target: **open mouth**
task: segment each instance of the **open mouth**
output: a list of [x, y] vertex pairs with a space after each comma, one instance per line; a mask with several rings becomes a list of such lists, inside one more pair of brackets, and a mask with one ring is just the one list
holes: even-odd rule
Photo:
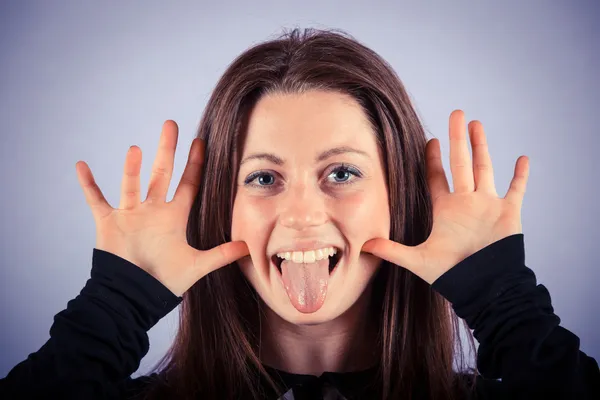
[[[333, 256], [329, 256], [328, 258], [329, 262], [329, 273], [330, 275], [337, 265], [342, 255], [342, 251], [338, 248], [337, 251]], [[271, 260], [275, 266], [276, 266], [280, 273], [282, 273], [281, 266], [281, 265], [284, 260], [276, 255], [275, 253], [271, 258]]]

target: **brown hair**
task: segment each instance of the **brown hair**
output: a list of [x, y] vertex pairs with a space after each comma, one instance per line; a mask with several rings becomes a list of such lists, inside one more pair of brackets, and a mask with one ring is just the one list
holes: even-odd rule
[[[382, 151], [387, 177], [391, 220], [390, 239], [409, 245], [416, 245], [426, 240], [432, 228], [432, 204], [426, 180], [424, 151], [427, 141], [423, 127], [398, 76], [380, 56], [341, 30], [294, 29], [278, 38], [253, 46], [235, 59], [218, 82], [207, 105], [197, 135], [206, 141], [205, 165], [200, 190], [191, 210], [187, 228], [188, 243], [198, 249], [207, 249], [230, 240], [231, 219], [238, 165], [238, 141], [243, 135], [249, 112], [261, 96], [270, 93], [297, 93], [311, 89], [335, 91], [352, 96], [362, 107], [370, 121]], [[165, 394], [170, 398], [234, 399], [239, 398], [264, 398], [259, 381], [267, 382], [281, 396], [283, 389], [270, 379], [257, 356], [260, 343], [259, 311], [264, 304], [235, 263], [215, 271], [200, 280], [184, 294], [180, 312], [180, 327], [172, 347], [155, 368], [161, 378], [144, 390], [148, 398]], [[374, 280], [372, 304], [379, 334], [376, 344], [380, 362], [377, 383], [382, 399], [412, 398], [418, 395], [433, 399], [462, 397], [474, 390], [475, 379], [470, 386], [453, 371], [453, 362], [460, 358], [459, 367], [464, 367], [459, 320], [448, 302], [426, 282], [407, 270], [384, 261]], [[474, 343], [470, 330], [466, 331], [473, 351]]]

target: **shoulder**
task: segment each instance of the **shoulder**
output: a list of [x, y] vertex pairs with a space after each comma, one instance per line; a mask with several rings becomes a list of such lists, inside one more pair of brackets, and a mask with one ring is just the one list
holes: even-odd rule
[[137, 400], [156, 398], [157, 394], [156, 390], [159, 390], [165, 386], [166, 381], [163, 373], [152, 373], [152, 374], [140, 376], [135, 378], [128, 378], [120, 383], [120, 390], [126, 399]]

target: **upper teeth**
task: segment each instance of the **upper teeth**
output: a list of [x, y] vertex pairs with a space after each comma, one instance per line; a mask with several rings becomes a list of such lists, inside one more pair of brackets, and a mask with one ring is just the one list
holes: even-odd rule
[[317, 260], [321, 260], [333, 255], [337, 253], [337, 249], [333, 247], [328, 247], [320, 249], [307, 251], [304, 252], [298, 251], [277, 253], [277, 257], [297, 263], [311, 263]]

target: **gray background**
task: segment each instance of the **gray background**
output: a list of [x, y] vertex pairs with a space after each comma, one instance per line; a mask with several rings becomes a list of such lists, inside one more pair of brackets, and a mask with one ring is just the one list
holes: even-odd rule
[[[175, 119], [180, 127], [180, 143], [169, 201], [181, 176], [190, 143], [211, 90], [228, 64], [247, 47], [275, 36], [285, 27], [342, 28], [390, 61], [405, 84], [430, 135], [439, 137], [449, 180], [447, 125], [450, 112], [457, 107], [465, 111], [467, 120], [480, 119], [486, 128], [499, 195], [504, 196], [511, 180], [516, 159], [523, 154], [530, 156], [530, 177], [522, 211], [527, 263], [552, 295], [554, 307], [564, 326], [580, 337], [582, 350], [600, 361], [600, 312], [600, 267], [597, 253], [598, 229], [598, 120], [600, 81], [598, 2], [562, 1], [459, 2], [275, 1], [211, 1], [165, 5], [160, 2], [18, 2], [2, 1], [0, 8], [0, 170], [1, 196], [0, 219], [0, 377], [46, 342], [54, 315], [79, 293], [89, 276], [95, 237], [94, 222], [76, 177], [75, 162], [83, 159], [89, 164], [108, 201], [116, 208], [125, 153], [130, 145], [139, 145], [143, 150], [142, 183], [145, 191], [163, 120]], [[167, 349], [176, 330], [177, 312], [173, 311], [149, 332], [151, 348], [135, 375], [145, 373]]]

